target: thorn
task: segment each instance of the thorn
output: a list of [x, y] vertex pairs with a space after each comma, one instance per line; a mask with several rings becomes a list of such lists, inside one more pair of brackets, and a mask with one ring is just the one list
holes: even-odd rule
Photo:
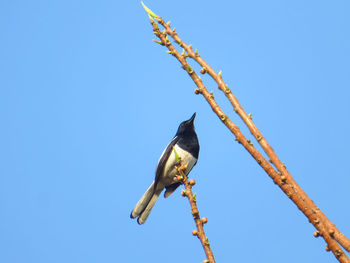
[[193, 197], [196, 201], [196, 194], [197, 193], [193, 194]]
[[192, 75], [194, 72], [190, 65], [188, 63], [187, 65], [187, 69], [186, 69], [189, 74]]
[[195, 56], [198, 57], [200, 56], [197, 49], [195, 51]]
[[164, 45], [161, 41], [157, 40], [152, 40], [156, 43], [162, 45]]
[[213, 100], [214, 98], [213, 91], [210, 92], [210, 96]]
[[225, 86], [225, 93], [228, 94], [231, 92], [230, 89], [229, 90], [227, 83]]
[[171, 30], [175, 33], [176, 29], [175, 27]]
[[168, 22], [166, 23], [169, 27], [171, 23], [171, 21], [168, 21]]
[[171, 44], [170, 40], [169, 39], [167, 35], [165, 39], [167, 40], [165, 42], [167, 43], [165, 43], [167, 46]]
[[220, 76], [222, 76], [222, 70], [220, 70], [218, 74]]

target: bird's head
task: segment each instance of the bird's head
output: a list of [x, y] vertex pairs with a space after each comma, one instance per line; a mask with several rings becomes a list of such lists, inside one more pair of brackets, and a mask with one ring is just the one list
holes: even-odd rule
[[194, 132], [194, 120], [196, 116], [196, 113], [194, 113], [190, 119], [182, 122], [180, 125], [176, 134], [178, 135], [180, 134], [184, 134]]

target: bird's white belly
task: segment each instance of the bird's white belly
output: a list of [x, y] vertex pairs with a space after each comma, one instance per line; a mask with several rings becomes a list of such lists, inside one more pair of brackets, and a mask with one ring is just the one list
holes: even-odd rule
[[[177, 173], [177, 169], [176, 171], [175, 166], [177, 164], [176, 157], [174, 150], [173, 149], [164, 167], [164, 171], [163, 172], [162, 177], [160, 180], [164, 186], [167, 186], [177, 181], [174, 180], [174, 179]], [[177, 145], [174, 146], [175, 150], [181, 161], [181, 165], [187, 166], [186, 170], [184, 170], [185, 175], [187, 175], [191, 170], [195, 164], [197, 160], [195, 157], [194, 157], [189, 153], [181, 148]]]

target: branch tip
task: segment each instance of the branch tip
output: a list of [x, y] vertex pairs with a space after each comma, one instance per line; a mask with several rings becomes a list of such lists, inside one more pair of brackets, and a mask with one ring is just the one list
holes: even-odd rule
[[159, 20], [159, 17], [151, 10], [143, 3], [143, 2], [142, 0], [141, 3], [143, 7], [149, 16], [156, 19], [157, 20]]

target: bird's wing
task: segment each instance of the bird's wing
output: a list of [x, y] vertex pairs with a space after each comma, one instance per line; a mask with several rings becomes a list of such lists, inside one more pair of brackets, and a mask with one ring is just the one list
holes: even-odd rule
[[173, 147], [178, 142], [179, 138], [178, 136], [175, 136], [173, 139], [165, 149], [162, 154], [158, 162], [155, 175], [155, 185], [154, 183], [155, 190], [159, 179], [162, 174], [166, 163], [171, 153], [172, 153]]

